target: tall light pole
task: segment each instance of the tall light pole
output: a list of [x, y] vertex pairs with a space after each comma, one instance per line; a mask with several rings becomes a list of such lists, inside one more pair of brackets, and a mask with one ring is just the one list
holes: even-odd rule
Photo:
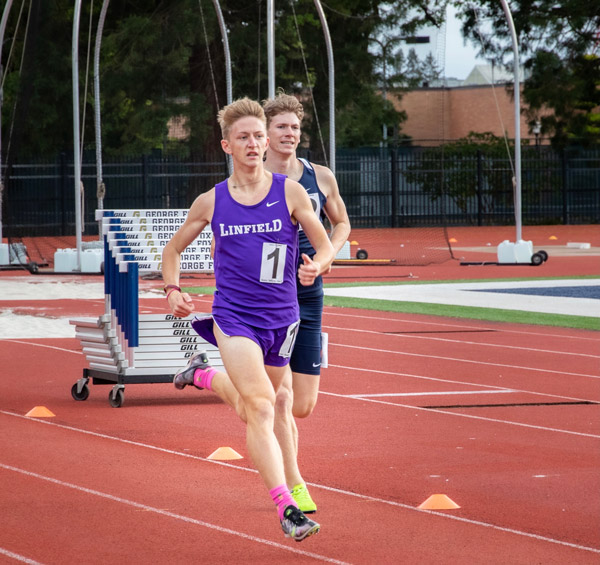
[[[2, 160], [1, 131], [1, 114], [3, 99], [2, 81], [3, 81], [2, 53], [2, 49], [4, 42], [4, 36], [6, 27], [12, 4], [12, 0], [8, 0], [3, 10], [2, 17], [0, 21], [0, 246], [2, 243], [2, 209], [4, 186], [3, 182], [4, 178], [2, 171]], [[7, 263], [8, 262], [9, 253], [7, 254]]]
[[327, 22], [320, 0], [314, 0], [314, 2], [323, 30], [327, 53], [328, 61], [329, 98], [329, 111], [330, 133], [330, 154], [329, 167], [335, 175], [336, 169], [336, 138], [335, 129], [336, 125], [335, 118], [335, 71], [332, 41]]
[[72, 33], [72, 87], [73, 109], [74, 156], [74, 178], [75, 210], [76, 260], [76, 264], [75, 271], [81, 272], [82, 234], [81, 176], [80, 141], [79, 95], [78, 49], [79, 29], [81, 6], [81, 0], [75, 0], [75, 4]]
[[498, 263], [530, 263], [536, 265], [541, 264], [544, 260], [539, 253], [533, 253], [533, 246], [532, 241], [523, 241], [522, 236], [521, 185], [521, 143], [520, 120], [520, 84], [519, 75], [520, 69], [518, 43], [516, 30], [510, 9], [506, 0], [501, 0], [511, 37], [514, 59], [513, 69], [514, 79], [514, 101], [515, 139], [515, 170], [513, 182], [514, 190], [514, 207], [516, 230], [516, 238], [514, 243], [507, 240], [498, 245]]
[[268, 82], [268, 97], [271, 99], [275, 97], [275, 67], [274, 24], [274, 0], [267, 0], [267, 36]]

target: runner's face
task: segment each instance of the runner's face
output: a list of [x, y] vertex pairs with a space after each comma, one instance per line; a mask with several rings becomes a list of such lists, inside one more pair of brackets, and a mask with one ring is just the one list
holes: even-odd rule
[[271, 119], [268, 130], [268, 134], [271, 141], [270, 146], [270, 150], [279, 152], [285, 154], [293, 154], [296, 150], [299, 143], [301, 134], [300, 121], [294, 113], [290, 112], [276, 115]]
[[257, 165], [262, 163], [264, 154], [268, 145], [268, 140], [264, 123], [258, 118], [251, 116], [247, 116], [236, 121], [230, 129], [228, 140], [223, 140], [222, 144], [225, 151], [231, 154], [234, 159], [239, 162], [250, 165]]

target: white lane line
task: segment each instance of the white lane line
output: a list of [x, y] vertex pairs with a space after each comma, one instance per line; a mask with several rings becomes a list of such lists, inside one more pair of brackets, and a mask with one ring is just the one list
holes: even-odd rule
[[346, 564], [344, 562], [327, 557], [316, 553], [300, 550], [269, 540], [227, 528], [218, 525], [171, 512], [163, 509], [153, 507], [127, 499], [64, 481], [37, 473], [0, 463], [0, 468], [54, 484], [63, 487], [99, 497], [122, 504], [170, 518], [193, 524], [223, 533], [235, 536], [250, 541], [312, 558], [319, 561], [338, 564]]
[[484, 385], [477, 383], [434, 377], [429, 377], [422, 375], [418, 375], [406, 373], [363, 368], [357, 367], [352, 367], [330, 364], [329, 367], [353, 371], [358, 371], [418, 379], [428, 381], [433, 381], [452, 384], [453, 385], [464, 385], [468, 386], [481, 387], [483, 393], [487, 390], [512, 390], [515, 392], [564, 400], [584, 402], [597, 402], [597, 400], [584, 399], [577, 397], [573, 397], [542, 392], [532, 391], [521, 389], [506, 389], [506, 387], [491, 385]]
[[[405, 509], [420, 512], [424, 512], [436, 516], [460, 522], [492, 529], [496, 531], [500, 531], [538, 540], [600, 554], [600, 549], [567, 542], [523, 531], [484, 522], [454, 515], [440, 512], [433, 510], [424, 510], [408, 505], [401, 503], [389, 501], [388, 503]], [[322, 489], [346, 495], [354, 496], [362, 499], [380, 501], [367, 496], [340, 490], [335, 488], [311, 483], [306, 483], [310, 486], [320, 486]]]
[[[439, 512], [419, 509], [413, 506], [394, 501], [374, 497], [315, 483], [307, 483], [309, 486], [368, 501], [380, 503], [417, 512], [425, 512], [446, 519], [457, 521], [538, 540], [600, 554], [600, 549], [580, 545], [535, 534], [480, 521]], [[257, 473], [256, 470], [238, 466], [219, 461], [210, 460], [197, 456], [182, 453], [155, 446], [76, 428], [44, 420], [34, 419], [0, 409], [0, 413], [38, 423], [115, 441], [147, 448], [156, 451], [217, 464], [242, 471]], [[294, 551], [286, 546], [281, 546], [289, 551]], [[0, 463], [1, 468], [6, 466]], [[276, 542], [267, 542], [271, 545]], [[408, 405], [407, 408], [415, 408]], [[341, 562], [329, 561], [336, 563]]]
[[504, 344], [497, 344], [436, 337], [424, 335], [419, 335], [400, 333], [394, 333], [383, 331], [376, 331], [356, 328], [328, 326], [323, 327], [330, 330], [338, 330], [344, 332], [351, 332], [373, 334], [377, 336], [387, 335], [386, 336], [411, 339], [422, 339], [434, 341], [438, 341], [452, 343], [456, 343], [462, 345], [472, 345], [482, 347], [489, 347], [505, 349], [511, 349], [525, 351], [559, 355], [570, 355], [580, 357], [587, 357], [595, 359], [600, 359], [600, 355], [596, 355], [581, 353], [575, 353], [567, 351], [563, 351], [551, 350], [527, 347], [516, 346]]
[[[474, 419], [482, 421], [491, 422], [543, 431], [547, 431], [596, 439], [600, 439], [600, 435], [591, 434], [542, 426], [527, 424], [519, 422], [479, 416], [439, 409], [425, 408], [417, 406], [407, 405], [368, 398], [362, 398], [352, 398], [352, 400], [379, 404], [399, 408], [403, 408], [426, 412], [430, 413], [443, 414], [459, 417]], [[319, 391], [319, 394], [339, 398], [350, 398], [347, 396], [329, 392]]]
[[[364, 349], [373, 352], [425, 358], [429, 359], [437, 359], [456, 362], [507, 368], [517, 370], [533, 371], [538, 372], [559, 374], [565, 376], [576, 376], [596, 379], [600, 379], [600, 375], [594, 375], [568, 372], [564, 371], [523, 366], [489, 362], [460, 358], [456, 358], [427, 354], [421, 354], [373, 348], [368, 348], [358, 347], [354, 345], [337, 344], [330, 341], [329, 346], [348, 348], [355, 350], [360, 349]], [[329, 366], [334, 366], [330, 364]]]
[[24, 556], [17, 554], [5, 549], [0, 547], [0, 555], [4, 555], [14, 560], [31, 565], [42, 565], [40, 562], [27, 558]]
[[477, 395], [486, 394], [509, 393], [519, 392], [511, 389], [507, 389], [505, 390], [485, 390], [479, 391], [475, 390], [465, 391], [416, 392], [410, 393], [392, 393], [370, 394], [342, 395], [347, 398], [366, 398], [389, 397], [400, 397], [435, 396], [458, 395], [479, 394]]
[[[22, 344], [30, 346], [46, 348], [68, 353], [71, 353], [83, 356], [83, 352], [80, 350], [74, 350], [45, 344], [26, 341], [14, 339], [6, 339], [5, 341], [9, 342]], [[75, 339], [74, 337], [72, 338], [63, 338], [66, 339]]]

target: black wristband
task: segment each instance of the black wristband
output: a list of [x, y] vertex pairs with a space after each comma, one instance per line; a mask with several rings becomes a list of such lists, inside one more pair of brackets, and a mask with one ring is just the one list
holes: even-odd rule
[[164, 285], [163, 292], [164, 290], [165, 294], [168, 294], [169, 289], [177, 290], [177, 291], [181, 292], [181, 288], [178, 286], [173, 284], [169, 284], [165, 286]]

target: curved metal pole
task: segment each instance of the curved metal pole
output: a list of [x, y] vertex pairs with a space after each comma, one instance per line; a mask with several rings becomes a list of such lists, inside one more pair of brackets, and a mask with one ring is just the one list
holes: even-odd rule
[[319, 15], [325, 37], [326, 46], [328, 55], [329, 83], [329, 106], [330, 128], [330, 156], [329, 167], [335, 175], [336, 163], [335, 159], [336, 155], [335, 118], [335, 74], [333, 54], [332, 44], [328, 26], [321, 4], [319, 0], [313, 0]]
[[[102, 154], [101, 117], [100, 84], [100, 74], [99, 70], [100, 64], [100, 51], [104, 24], [108, 7], [110, 0], [104, 0], [99, 18], [98, 27], [95, 40], [94, 63], [94, 99], [95, 121], [95, 136], [96, 158], [97, 180], [97, 205], [99, 210], [103, 209], [103, 201], [105, 190], [103, 179]], [[102, 234], [100, 229], [100, 238], [102, 238]]]
[[74, 154], [74, 171], [75, 201], [77, 256], [76, 270], [81, 272], [82, 225], [81, 214], [81, 168], [79, 148], [80, 144], [79, 98], [78, 46], [79, 34], [79, 26], [81, 6], [81, 0], [75, 0], [75, 7], [73, 23], [72, 42], [72, 67], [73, 111]]
[[[213, 4], [215, 9], [219, 25], [224, 49], [225, 61], [226, 94], [227, 104], [231, 104], [232, 100], [232, 84], [231, 61], [227, 32], [224, 21], [220, 5], [219, 0], [213, 0]], [[228, 169], [230, 176], [233, 172], [233, 165], [231, 156], [227, 154], [227, 161]]]
[[506, 0], [501, 0], [502, 5], [509, 27], [511, 35], [514, 57], [514, 91], [515, 113], [515, 181], [514, 200], [516, 231], [516, 242], [522, 241], [521, 204], [521, 155], [520, 132], [520, 104], [519, 55], [516, 31], [510, 10]]
[[226, 95], [228, 104], [232, 103], [232, 83], [231, 64], [231, 60], [227, 33], [221, 9], [219, 0], [213, 0], [214, 5], [221, 33], [224, 48], [225, 60]]
[[268, 98], [275, 98], [275, 60], [274, 37], [274, 0], [267, 0], [267, 43], [268, 65]]
[[3, 200], [4, 186], [3, 179], [4, 177], [2, 171], [2, 149], [1, 138], [2, 116], [3, 92], [2, 83], [3, 79], [2, 54], [2, 49], [4, 42], [4, 36], [7, 23], [12, 4], [12, 0], [8, 0], [3, 10], [2, 18], [0, 21], [0, 245], [2, 242], [2, 222]]

